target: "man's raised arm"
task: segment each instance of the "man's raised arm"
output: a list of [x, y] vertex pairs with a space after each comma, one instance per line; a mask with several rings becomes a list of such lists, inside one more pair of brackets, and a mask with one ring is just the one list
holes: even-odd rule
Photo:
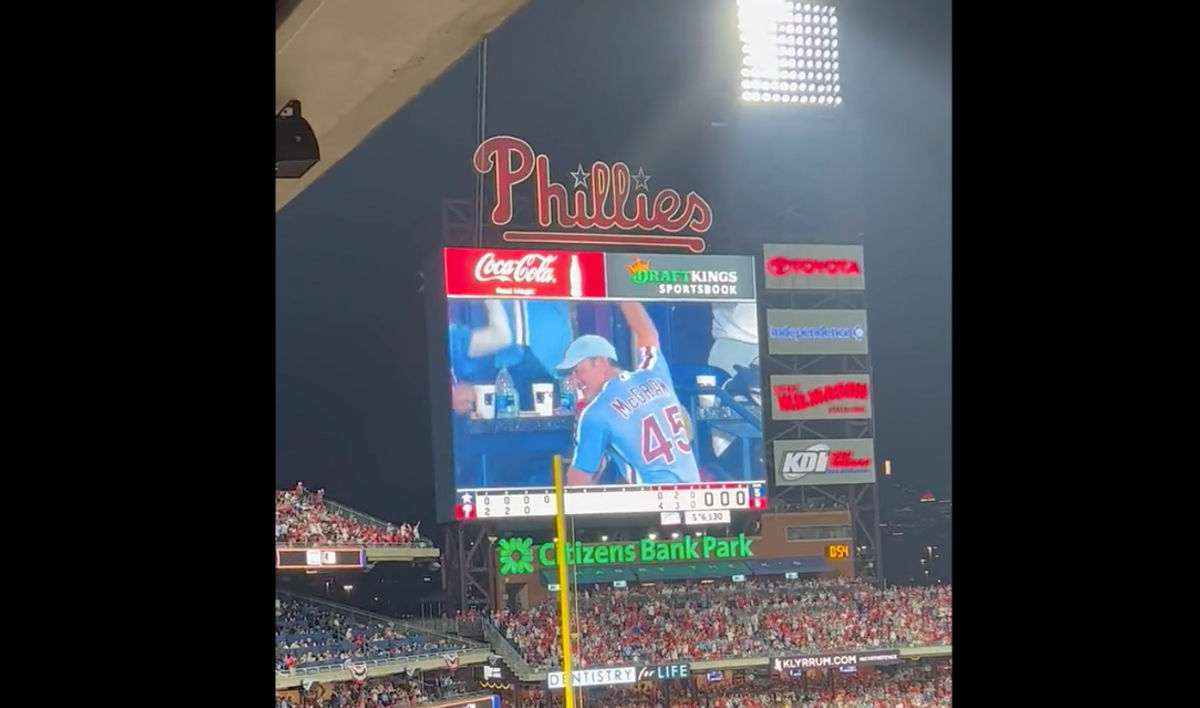
[[472, 331], [469, 342], [468, 357], [477, 358], [493, 354], [513, 344], [513, 339], [508, 317], [502, 303], [497, 300], [485, 300], [484, 305], [487, 315], [487, 324]]
[[657, 331], [644, 306], [638, 302], [621, 302], [620, 307], [626, 320], [634, 335], [635, 347], [639, 350], [643, 347], [650, 346], [657, 347], [659, 343], [659, 337]]

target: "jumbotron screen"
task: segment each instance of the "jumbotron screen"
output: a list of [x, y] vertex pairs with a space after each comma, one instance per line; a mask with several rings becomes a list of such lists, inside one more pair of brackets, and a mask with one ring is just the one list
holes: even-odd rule
[[550, 516], [556, 512], [552, 458], [563, 456], [565, 512], [574, 515], [749, 509], [766, 508], [755, 274], [753, 257], [448, 248], [444, 253], [455, 511], [457, 520]]

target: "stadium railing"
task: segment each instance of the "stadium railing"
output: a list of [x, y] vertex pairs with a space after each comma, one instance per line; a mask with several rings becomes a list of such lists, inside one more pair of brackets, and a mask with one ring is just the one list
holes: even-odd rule
[[[323, 502], [325, 507], [349, 517], [356, 521], [365, 525], [372, 526], [383, 529], [387, 528], [389, 522], [377, 518], [332, 500], [325, 498]], [[399, 528], [400, 524], [393, 524], [394, 527]]]
[[[409, 668], [416, 670], [434, 670], [445, 667], [445, 656], [457, 657], [459, 666], [485, 663], [492, 652], [488, 646], [457, 635], [452, 635], [397, 619], [321, 599], [296, 594], [283, 590], [277, 590], [276, 594], [300, 601], [344, 612], [357, 622], [367, 623], [379, 622], [410, 630], [414, 633], [430, 636], [464, 645], [421, 654], [377, 659], [369, 659], [352, 662], [367, 665], [369, 676], [379, 676], [397, 673]], [[294, 687], [306, 679], [332, 681], [349, 680], [349, 673], [340, 665], [324, 665], [315, 667], [298, 667], [288, 670], [276, 669], [276, 687], [280, 689]]]
[[472, 692], [457, 694], [439, 699], [435, 699], [423, 704], [418, 704], [424, 708], [439, 708], [450, 705], [456, 706], [461, 705], [462, 702], [474, 699], [490, 698], [495, 692], [481, 691], [472, 691]]
[[509, 667], [513, 674], [522, 681], [539, 681], [546, 679], [546, 672], [537, 670], [528, 664], [520, 653], [499, 631], [489, 619], [482, 619], [481, 623], [484, 636], [490, 646]]
[[[483, 623], [485, 636], [489, 641], [489, 645], [510, 667], [513, 673], [522, 681], [535, 682], [546, 681], [548, 669], [532, 667], [517, 650], [490, 621], [486, 619]], [[800, 656], [829, 654], [834, 652], [780, 651], [765, 655], [694, 661], [689, 662], [692, 671], [725, 670], [756, 668], [770, 665], [772, 658], [779, 656]], [[925, 645], [927, 646], [865, 647], [856, 651], [897, 651], [902, 659], [915, 659], [927, 657], [952, 656], [952, 645]], [[629, 662], [630, 666], [641, 662]]]
[[[331, 546], [360, 546], [365, 548], [369, 551], [373, 548], [433, 548], [433, 541], [422, 540], [414, 542], [408, 542], [408, 544], [325, 544], [326, 547]], [[314, 546], [303, 541], [297, 541], [292, 544], [287, 542], [275, 541], [275, 548], [318, 548], [321, 546]]]
[[[491, 653], [487, 648], [472, 648], [466, 651], [459, 649], [450, 650], [434, 653], [401, 657], [355, 661], [356, 665], [361, 664], [366, 665], [369, 677], [376, 677], [399, 673], [408, 669], [430, 671], [446, 668], [445, 656], [456, 656], [460, 667], [470, 665], [486, 663]], [[318, 667], [299, 667], [289, 670], [276, 670], [276, 689], [283, 689], [298, 686], [305, 680], [337, 682], [351, 679], [350, 675], [342, 665], [326, 665]]]
[[370, 622], [376, 622], [388, 624], [408, 629], [418, 634], [429, 634], [444, 640], [466, 644], [470, 648], [485, 649], [486, 645], [459, 635], [453, 635], [431, 626], [423, 626], [413, 621], [394, 618], [353, 607], [340, 604], [326, 599], [307, 596], [276, 588], [276, 594], [284, 596], [294, 600], [338, 610], [349, 615], [356, 621], [366, 624]]
[[480, 619], [467, 620], [461, 620], [453, 618], [408, 618], [401, 620], [410, 625], [441, 633], [461, 636], [478, 641], [483, 635]]

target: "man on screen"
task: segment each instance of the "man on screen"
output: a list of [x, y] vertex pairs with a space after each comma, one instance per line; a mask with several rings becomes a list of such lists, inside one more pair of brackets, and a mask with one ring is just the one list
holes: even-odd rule
[[584, 335], [572, 342], [557, 369], [567, 375], [585, 404], [577, 422], [575, 452], [567, 474], [567, 485], [594, 485], [603, 471], [606, 454], [623, 467], [620, 475], [626, 483], [641, 484], [699, 482], [699, 471], [692, 447], [690, 419], [676, 394], [670, 371], [659, 349], [658, 332], [641, 303], [627, 302], [619, 306], [633, 334], [636, 350], [635, 370], [625, 371], [619, 367], [614, 345], [599, 335]]
[[457, 321], [452, 312], [449, 330], [449, 349], [453, 390], [452, 400], [455, 412], [468, 413], [474, 401], [473, 384], [493, 383], [502, 367], [507, 368], [517, 387], [522, 409], [532, 409], [531, 383], [551, 380], [548, 370], [571, 337], [568, 305], [564, 302], [540, 302], [484, 300], [481, 314], [478, 303], [465, 303], [466, 321]]

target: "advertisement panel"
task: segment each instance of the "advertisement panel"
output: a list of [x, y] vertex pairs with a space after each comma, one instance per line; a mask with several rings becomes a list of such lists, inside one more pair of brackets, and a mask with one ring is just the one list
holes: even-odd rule
[[[649, 681], [663, 681], [677, 679], [690, 679], [690, 665], [685, 662], [665, 665], [648, 665], [575, 670], [571, 672], [572, 688], [595, 687], [639, 683]], [[552, 689], [564, 689], [564, 674], [560, 671], [547, 673], [547, 688]]]
[[766, 491], [761, 426], [761, 401], [757, 346], [724, 346], [733, 324], [757, 336], [753, 258], [746, 256], [627, 255], [578, 252], [452, 248], [444, 251], [449, 379], [456, 519], [554, 515], [553, 455], [564, 456], [567, 514], [654, 512], [766, 507]]
[[784, 486], [850, 484], [874, 483], [876, 466], [874, 455], [873, 439], [867, 438], [849, 439], [805, 440], [779, 440], [773, 442], [776, 484]]
[[854, 245], [766, 244], [764, 248], [764, 288], [776, 290], [863, 290], [865, 286], [862, 245]]
[[702, 259], [684, 255], [633, 255], [607, 254], [607, 263], [609, 296], [621, 299], [654, 300], [693, 299], [698, 296], [705, 299], [753, 301], [755, 289], [755, 270], [752, 258], [739, 256], [707, 256]]
[[770, 380], [772, 415], [775, 420], [840, 420], [867, 419], [871, 417], [870, 387], [869, 374], [835, 374], [831, 375], [771, 375]]
[[277, 548], [276, 547], [276, 570], [349, 569], [361, 569], [365, 566], [366, 553], [364, 548]]
[[[644, 539], [638, 542], [585, 544], [577, 541], [564, 547], [565, 562], [570, 566], [620, 565], [688, 560], [697, 561], [750, 559], [754, 557], [751, 545], [753, 540], [743, 533], [733, 538], [720, 538], [713, 536], [685, 536], [677, 540]], [[532, 538], [502, 538], [496, 543], [497, 567], [500, 575], [526, 574], [533, 572], [535, 555], [543, 568], [556, 566], [556, 543], [550, 542], [535, 545]]]
[[605, 266], [603, 253], [575, 253], [571, 254], [540, 251], [446, 248], [446, 294], [456, 297], [485, 297], [543, 299], [568, 299], [603, 298], [605, 294]]
[[864, 355], [868, 354], [865, 310], [832, 309], [828, 310], [792, 310], [768, 309], [766, 313], [768, 341], [768, 353], [775, 355]]
[[878, 650], [878, 651], [777, 657], [772, 660], [772, 670], [779, 672], [798, 670], [855, 666], [897, 664], [900, 660], [899, 650]]

